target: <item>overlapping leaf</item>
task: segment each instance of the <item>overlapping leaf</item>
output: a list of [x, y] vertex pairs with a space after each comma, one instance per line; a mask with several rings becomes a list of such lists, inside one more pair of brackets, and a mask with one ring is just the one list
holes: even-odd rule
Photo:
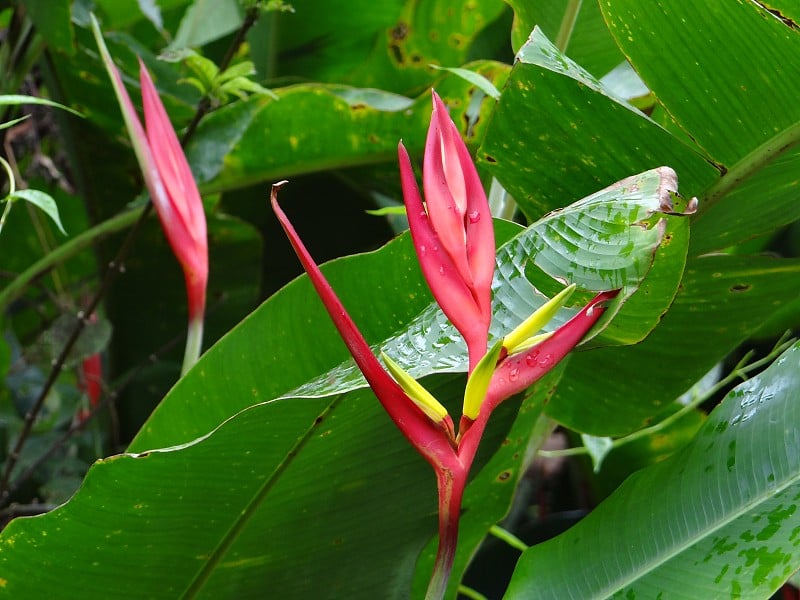
[[[227, 336], [225, 344], [212, 349], [198, 366], [196, 375], [180, 382], [174, 393], [165, 398], [132, 445], [132, 449], [141, 450], [186, 442], [205, 433], [229, 416], [251, 404], [284, 394], [313, 397], [338, 393], [366, 385], [334, 333], [319, 304], [300, 300], [308, 294], [307, 282], [301, 278], [276, 295]], [[632, 294], [647, 274], [664, 230], [657, 223], [674, 181], [664, 180], [662, 171], [651, 171], [632, 178], [622, 185], [604, 190], [569, 208], [550, 215], [512, 239], [515, 226], [499, 222], [498, 241], [511, 240], [500, 248], [494, 286], [494, 313], [492, 335], [503, 335], [536, 310], [566, 279], [588, 290], [624, 288], [623, 298]], [[370, 342], [377, 343], [414, 376], [466, 370], [462, 341], [430, 298], [420, 274], [407, 234], [376, 253], [334, 262], [326, 272]], [[656, 298], [645, 298], [630, 322], [622, 311], [619, 318], [642, 336], [642, 322], [654, 326], [674, 295], [675, 287]], [[681, 271], [687, 238], [683, 235], [662, 258], [673, 271]], [[249, 348], [244, 365], [232, 374], [223, 358], [231, 349]], [[588, 291], [577, 298], [554, 319], [553, 327], [563, 322], [592, 296]], [[245, 380], [253, 392], [240, 398], [226, 393], [230, 386]], [[611, 331], [606, 343], [625, 338], [625, 327]], [[263, 372], [280, 372], [282, 377], [263, 380]], [[315, 331], [309, 336], [308, 328], [313, 322]]]
[[[131, 446], [137, 453], [113, 457], [94, 466], [77, 496], [61, 509], [37, 519], [15, 521], [0, 542], [15, 552], [0, 552], [6, 589], [20, 596], [69, 580], [58, 588], [61, 596], [106, 597], [110, 588], [125, 597], [261, 597], [266, 587], [282, 597], [405, 597], [419, 552], [435, 529], [433, 477], [382, 412], [369, 391], [359, 386], [323, 382], [303, 397], [273, 398], [342, 362], [343, 349], [315, 302], [303, 317], [311, 293], [303, 277], [272, 298], [211, 350], [168, 396]], [[670, 182], [663, 172], [653, 171], [593, 196], [574, 208], [552, 215], [502, 246], [497, 295], [499, 325], [526, 317], [537, 303], [525, 269], [531, 264], [540, 269], [532, 279], [569, 278], [589, 287], [616, 285], [631, 293], [647, 273], [664, 229], [658, 225]], [[337, 261], [325, 269], [370, 339], [384, 339], [408, 326], [420, 309], [431, 312], [429, 296], [424, 292], [408, 236], [403, 236], [378, 252]], [[544, 386], [485, 473], [479, 476], [482, 501], [467, 500], [477, 524], [466, 529], [460, 569], [488, 525], [502, 516], [529, 442], [527, 433], [539, 419]], [[439, 398], [457, 412], [464, 383], [459, 375], [441, 375], [426, 383]], [[485, 442], [481, 463], [493, 455], [514, 419], [513, 402], [496, 416]], [[455, 349], [421, 347], [417, 351], [441, 361]], [[519, 228], [498, 222], [498, 241], [510, 239]], [[579, 249], [588, 244], [608, 251], [608, 260], [601, 251], [584, 260]], [[147, 575], [125, 578], [131, 561]], [[47, 577], [34, 582], [30, 570], [45, 567]], [[445, 370], [432, 363], [417, 370], [425, 374]], [[438, 333], [443, 322], [434, 318], [430, 326]], [[314, 578], [297, 575], [313, 568]], [[423, 341], [433, 334], [422, 326]], [[382, 303], [373, 302], [375, 293], [382, 293]]]
[[[688, 0], [649, 3], [646, 7], [632, 0], [614, 0], [599, 3], [613, 36], [636, 70], [676, 122], [721, 169], [722, 177], [703, 193], [692, 253], [718, 249], [773, 230], [800, 217], [800, 209], [793, 191], [797, 183], [797, 166], [800, 159], [796, 146], [800, 138], [800, 107], [796, 101], [800, 88], [795, 74], [800, 68], [800, 35], [796, 27], [757, 3], [736, 2], [730, 5], [702, 5]], [[699, 82], [695, 85], [676, 85], [675, 81]]]
[[693, 196], [716, 180], [719, 172], [708, 163], [696, 148], [692, 148], [637, 110], [614, 96], [593, 77], [573, 61], [562, 55], [538, 28], [520, 51], [477, 157], [515, 199], [525, 214], [533, 220], [550, 211], [564, 206], [600, 187], [611, 184], [634, 172], [666, 165], [676, 170], [684, 195]]
[[685, 598], [729, 597], [768, 598], [800, 565], [800, 519], [796, 511], [800, 494], [800, 438], [795, 424], [800, 420], [800, 343], [785, 352], [767, 371], [732, 391], [704, 424], [693, 442], [676, 455], [633, 476], [581, 523], [555, 539], [527, 550], [521, 559], [505, 598], [575, 598], [590, 599], [671, 596]]

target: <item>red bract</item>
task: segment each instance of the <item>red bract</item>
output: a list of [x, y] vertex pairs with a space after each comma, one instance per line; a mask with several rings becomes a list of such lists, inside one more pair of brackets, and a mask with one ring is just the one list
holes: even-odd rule
[[478, 175], [467, 149], [439, 96], [433, 91], [433, 111], [427, 137], [423, 166], [424, 208], [408, 155], [401, 142], [398, 149], [403, 192], [412, 238], [424, 276], [439, 306], [464, 338], [468, 348], [470, 372], [486, 352], [489, 326], [491, 321], [491, 285], [494, 269], [495, 246], [493, 228], [489, 206]]
[[183, 269], [187, 287], [188, 305], [190, 321], [202, 320], [205, 304], [205, 298], [208, 273], [208, 256], [206, 222], [200, 195], [179, 142], [147, 70], [140, 60], [140, 77], [147, 130], [143, 128], [117, 69], [109, 57], [105, 63], [109, 70], [147, 187], [168, 241]]
[[148, 168], [145, 172], [145, 179], [166, 236], [184, 271], [187, 289], [189, 314], [190, 320], [203, 317], [208, 274], [208, 258], [206, 220], [200, 195], [184, 153], [148, 71], [140, 59], [140, 78], [145, 122], [146, 144], [141, 144], [151, 155], [151, 160], [146, 160]]
[[411, 444], [437, 469], [457, 461], [454, 448], [454, 442], [446, 432], [452, 429], [452, 423], [436, 422], [425, 413], [384, 369], [318, 267], [277, 202], [277, 191], [281, 183], [273, 186], [271, 202], [275, 213], [318, 294], [353, 358], [385, 410]]
[[487, 351], [488, 330], [491, 318], [490, 287], [495, 261], [494, 239], [488, 206], [475, 170], [452, 122], [446, 117], [441, 100], [434, 93], [434, 108], [425, 156], [425, 189], [428, 211], [424, 210], [408, 156], [401, 143], [399, 150], [402, 183], [413, 242], [425, 277], [437, 302], [466, 340], [469, 353], [470, 371], [458, 436], [454, 436], [452, 420], [438, 401], [387, 355], [383, 357], [393, 377], [384, 369], [303, 244], [277, 202], [278, 183], [272, 189], [272, 207], [310, 279], [360, 370], [389, 416], [414, 447], [435, 468], [439, 503], [439, 546], [426, 598], [443, 598], [455, 556], [461, 503], [470, 470], [491, 412], [503, 400], [526, 389], [561, 361], [581, 340], [603, 314], [606, 302], [616, 297], [617, 291], [601, 292], [571, 320], [551, 334], [534, 335], [565, 303], [576, 286], [569, 286]]
[[142, 126], [134, 107], [104, 42], [96, 19], [92, 15], [92, 27], [104, 63], [110, 76], [147, 187], [168, 241], [183, 270], [187, 289], [189, 326], [182, 370], [184, 374], [197, 360], [201, 350], [208, 270], [208, 255], [206, 222], [201, 198], [184, 153], [148, 72], [140, 59], [140, 75], [146, 130]]

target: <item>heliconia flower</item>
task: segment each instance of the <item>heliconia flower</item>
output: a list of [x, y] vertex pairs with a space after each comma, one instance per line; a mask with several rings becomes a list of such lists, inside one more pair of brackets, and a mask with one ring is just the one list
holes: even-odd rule
[[[415, 399], [403, 388], [413, 384], [401, 376], [402, 382], [396, 381], [383, 367], [311, 256], [277, 201], [277, 191], [284, 182], [273, 185], [271, 200], [272, 208], [326, 309], [359, 368], [378, 399], [390, 417], [408, 440], [436, 469], [445, 464], [453, 464], [457, 462], [452, 435], [447, 434], [453, 430], [452, 421], [441, 405], [416, 382], [417, 389], [411, 392]], [[390, 359], [387, 364], [395, 365]]]
[[486, 352], [491, 313], [491, 285], [495, 263], [495, 246], [492, 220], [484, 190], [466, 146], [439, 96], [433, 91], [433, 110], [425, 148], [423, 168], [424, 207], [422, 202], [408, 154], [401, 142], [398, 149], [402, 187], [411, 234], [423, 274], [434, 297], [445, 314], [464, 338], [468, 348], [470, 373]]
[[99, 352], [90, 355], [82, 360], [80, 365], [78, 387], [85, 395], [88, 401], [88, 408], [83, 408], [78, 411], [77, 418], [79, 422], [85, 421], [89, 416], [91, 410], [99, 405], [103, 392], [102, 369], [102, 358]]
[[117, 69], [108, 52], [96, 21], [92, 15], [92, 26], [105, 65], [111, 78], [144, 180], [168, 241], [183, 270], [187, 289], [189, 321], [189, 333], [183, 367], [183, 373], [198, 359], [202, 342], [202, 333], [208, 275], [208, 250], [206, 220], [200, 194], [179, 141], [147, 70], [140, 58], [140, 76], [145, 124], [143, 128]]
[[443, 598], [455, 558], [461, 505], [470, 470], [492, 411], [504, 400], [526, 389], [561, 361], [567, 353], [579, 343], [604, 312], [606, 303], [617, 295], [617, 291], [600, 293], [568, 322], [551, 333], [539, 333], [571, 296], [576, 286], [567, 287], [487, 351], [491, 308], [490, 286], [495, 262], [494, 238], [488, 205], [476, 172], [465, 147], [438, 96], [434, 95], [434, 107], [425, 154], [424, 182], [427, 207], [423, 205], [406, 149], [399, 144], [401, 179], [413, 243], [425, 277], [437, 303], [465, 339], [469, 354], [469, 374], [464, 396], [464, 408], [457, 434], [444, 406], [386, 354], [382, 354], [385, 370], [305, 247], [277, 201], [277, 191], [284, 182], [272, 186], [272, 208], [346, 346], [380, 403], [398, 428], [435, 470], [439, 507], [439, 543], [426, 599]]
[[[140, 77], [147, 142], [156, 171], [144, 176], [167, 238], [184, 271], [189, 301], [189, 314], [191, 320], [204, 314], [208, 273], [208, 255], [206, 219], [199, 191], [179, 141], [147, 69], [140, 59]], [[152, 167], [147, 160], [143, 166]]]

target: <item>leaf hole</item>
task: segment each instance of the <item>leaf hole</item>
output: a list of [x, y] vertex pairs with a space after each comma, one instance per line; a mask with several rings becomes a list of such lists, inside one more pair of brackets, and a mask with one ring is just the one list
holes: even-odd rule
[[500, 482], [504, 482], [509, 480], [511, 476], [511, 471], [509, 470], [504, 470], [498, 475], [496, 479]]

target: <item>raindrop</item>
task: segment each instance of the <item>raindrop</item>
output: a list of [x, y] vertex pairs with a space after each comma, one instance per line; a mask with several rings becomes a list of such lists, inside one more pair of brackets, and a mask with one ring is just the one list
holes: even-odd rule
[[530, 367], [534, 367], [538, 364], [537, 359], [539, 355], [540, 354], [538, 350], [533, 353], [526, 356], [525, 359], [526, 364]]
[[427, 250], [426, 246], [424, 245], [420, 245], [419, 250], [420, 254], [424, 256], [426, 254]]
[[545, 367], [549, 365], [552, 360], [552, 355], [550, 354], [546, 354], [539, 358], [537, 362], [539, 366], [544, 368]]
[[445, 270], [444, 266], [440, 266], [439, 269], [439, 271], [440, 275], [444, 276], [445, 274]]
[[480, 212], [476, 210], [469, 213], [468, 216], [470, 223], [477, 223], [480, 219]]
[[517, 380], [519, 375], [519, 369], [515, 367], [510, 371], [509, 375], [509, 379], [512, 383], [513, 382]]

